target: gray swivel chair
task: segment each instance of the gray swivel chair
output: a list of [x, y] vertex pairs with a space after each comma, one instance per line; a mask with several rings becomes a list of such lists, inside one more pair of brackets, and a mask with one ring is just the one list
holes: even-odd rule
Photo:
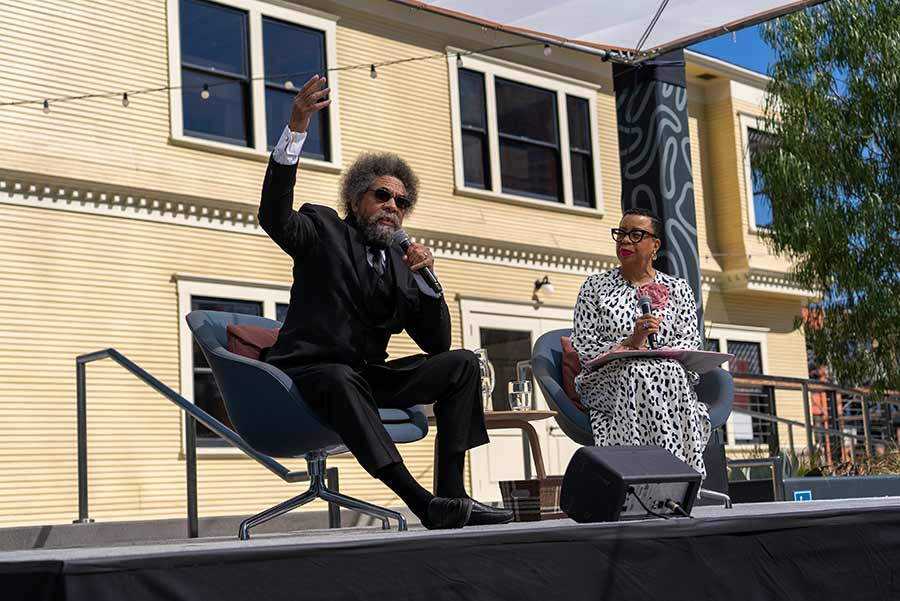
[[[572, 329], [568, 328], [549, 331], [540, 336], [534, 345], [531, 362], [535, 378], [549, 406], [557, 412], [555, 419], [562, 430], [574, 441], [585, 446], [594, 446], [594, 440], [589, 416], [578, 408], [565, 392], [562, 386], [562, 355], [561, 336], [571, 336]], [[733, 379], [729, 372], [720, 368], [700, 375], [700, 380], [696, 388], [698, 399], [709, 407], [710, 420], [713, 431], [725, 424], [730, 414], [733, 397]], [[731, 507], [731, 499], [724, 493], [700, 488], [700, 497], [722, 501], [726, 507]]]
[[[240, 524], [239, 537], [243, 540], [249, 539], [249, 529], [281, 515], [317, 498], [380, 519], [385, 529], [389, 528], [388, 517], [397, 520], [400, 531], [407, 530], [406, 520], [400, 513], [355, 499], [328, 488], [325, 481], [325, 465], [327, 456], [347, 451], [340, 437], [320, 420], [303, 399], [293, 381], [282, 371], [268, 364], [232, 353], [227, 350], [227, 326], [231, 324], [260, 326], [271, 329], [282, 326], [279, 322], [256, 316], [214, 311], [193, 311], [186, 316], [187, 323], [209, 364], [223, 398], [227, 413], [238, 435], [259, 455], [253, 457], [270, 468], [271, 458], [305, 457], [310, 485], [307, 491], [245, 520]], [[380, 416], [392, 439], [398, 443], [414, 442], [423, 438], [428, 432], [427, 418], [420, 405], [409, 409], [380, 409]], [[306, 479], [307, 475], [301, 472], [278, 473], [284, 480], [290, 482]]]

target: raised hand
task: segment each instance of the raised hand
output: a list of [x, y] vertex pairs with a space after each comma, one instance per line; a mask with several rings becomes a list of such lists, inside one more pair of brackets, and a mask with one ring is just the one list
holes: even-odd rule
[[322, 100], [330, 93], [330, 88], [325, 88], [326, 78], [314, 75], [302, 87], [293, 101], [291, 115], [288, 126], [291, 131], [299, 133], [306, 132], [313, 114], [325, 108], [331, 103], [331, 99]]

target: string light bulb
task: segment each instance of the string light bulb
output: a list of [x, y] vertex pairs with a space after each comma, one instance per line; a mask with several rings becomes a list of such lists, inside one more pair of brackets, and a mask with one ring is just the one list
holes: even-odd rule
[[204, 83], [200, 95], [203, 100], [205, 100], [209, 99], [210, 95], [209, 87], [208, 84]]
[[552, 48], [549, 44], [545, 44], [543, 50], [543, 54], [546, 58], [547, 57], [551, 56], [552, 52]]
[[48, 115], [50, 111], [50, 107], [49, 102], [46, 98], [43, 102], [43, 112]]
[[373, 80], [377, 78], [377, 73], [376, 68], [374, 64], [370, 64], [370, 76]]
[[456, 64], [457, 68], [463, 68], [463, 61], [460, 53], [457, 53], [456, 58]]
[[130, 102], [128, 97], [128, 93], [127, 92], [123, 92], [122, 99], [122, 106], [124, 107], [128, 107]]

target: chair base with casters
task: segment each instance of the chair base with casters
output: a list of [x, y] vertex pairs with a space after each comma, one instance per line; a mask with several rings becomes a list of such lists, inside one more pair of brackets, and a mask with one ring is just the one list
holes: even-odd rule
[[[382, 520], [383, 529], [390, 529], [389, 519], [397, 520], [399, 532], [407, 530], [407, 519], [398, 512], [344, 495], [327, 487], [325, 465], [328, 456], [347, 451], [340, 437], [323, 422], [306, 403], [294, 382], [284, 372], [269, 364], [227, 351], [227, 325], [255, 326], [268, 329], [281, 327], [279, 322], [252, 315], [198, 310], [186, 315], [187, 324], [209, 364], [225, 405], [226, 412], [233, 425], [233, 430], [193, 406], [206, 417], [199, 420], [221, 437], [240, 449], [288, 483], [309, 479], [309, 488], [303, 493], [244, 520], [239, 527], [239, 539], [248, 540], [252, 528], [317, 499]], [[427, 419], [421, 405], [406, 409], [379, 409], [379, 414], [386, 430], [394, 443], [414, 442], [426, 437], [428, 430]], [[275, 457], [305, 457], [309, 472], [292, 472], [276, 461]]]
[[[550, 331], [541, 335], [535, 343], [532, 354], [532, 369], [538, 384], [549, 406], [557, 412], [555, 419], [562, 430], [576, 443], [586, 446], [594, 446], [594, 440], [589, 416], [578, 408], [566, 393], [562, 385], [562, 353], [561, 336], [571, 336], [572, 330], [568, 328]], [[730, 414], [733, 395], [733, 380], [728, 372], [720, 368], [701, 375], [700, 380], [696, 388], [698, 399], [709, 407], [711, 427], [713, 431], [725, 424]], [[731, 498], [725, 493], [701, 488], [698, 495], [702, 499], [721, 500], [726, 508], [732, 508]]]
[[377, 506], [343, 494], [328, 488], [325, 479], [325, 468], [327, 453], [322, 451], [307, 454], [306, 458], [310, 483], [309, 488], [305, 492], [244, 520], [239, 526], [239, 539], [244, 540], [250, 539], [250, 529], [302, 506], [311, 501], [318, 499], [379, 519], [382, 523], [382, 529], [387, 530], [391, 529], [389, 518], [397, 519], [399, 532], [408, 530], [406, 518], [399, 512]]

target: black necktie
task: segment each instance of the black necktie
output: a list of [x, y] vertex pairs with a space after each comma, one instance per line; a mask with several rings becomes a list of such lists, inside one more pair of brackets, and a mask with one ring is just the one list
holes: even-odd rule
[[368, 247], [368, 251], [370, 256], [371, 262], [372, 267], [381, 278], [384, 274], [383, 256], [381, 250], [375, 247]]

